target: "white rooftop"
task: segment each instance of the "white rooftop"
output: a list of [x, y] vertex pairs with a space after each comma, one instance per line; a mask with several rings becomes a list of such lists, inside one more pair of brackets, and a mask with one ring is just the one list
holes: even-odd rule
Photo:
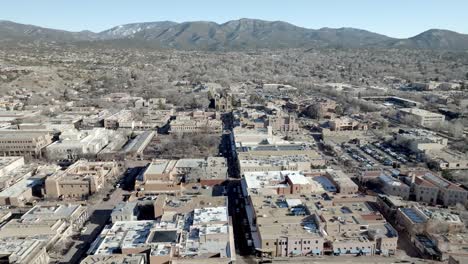
[[157, 221], [118, 221], [111, 226], [111, 227], [104, 230], [101, 234], [101, 239], [97, 248], [94, 254], [97, 255], [109, 255], [113, 254], [122, 248], [133, 248], [145, 243], [150, 233], [150, 231], [155, 225]]
[[194, 214], [193, 225], [200, 225], [207, 224], [211, 222], [227, 222], [228, 218], [227, 208], [223, 206], [221, 207], [211, 207], [196, 209], [194, 210]]
[[310, 184], [310, 183], [306, 177], [298, 172], [290, 172], [292, 173], [288, 173], [287, 176], [293, 185], [294, 184], [301, 185]]

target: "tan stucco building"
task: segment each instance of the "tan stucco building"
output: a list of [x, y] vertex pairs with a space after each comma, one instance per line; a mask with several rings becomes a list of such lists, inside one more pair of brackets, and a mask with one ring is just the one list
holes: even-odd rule
[[42, 149], [47, 146], [52, 142], [52, 135], [48, 133], [42, 132], [36, 132], [16, 130], [2, 130], [0, 133], [0, 156], [24, 156], [27, 158], [38, 158], [42, 157]]
[[83, 160], [79, 160], [64, 171], [60, 171], [48, 177], [45, 182], [45, 187], [46, 197], [50, 199], [83, 199], [96, 192], [103, 187], [107, 179], [116, 176], [121, 172], [116, 162], [90, 162]]

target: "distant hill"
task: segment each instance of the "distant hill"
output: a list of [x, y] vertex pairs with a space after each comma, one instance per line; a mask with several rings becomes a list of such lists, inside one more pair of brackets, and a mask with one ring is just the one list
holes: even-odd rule
[[389, 40], [392, 38], [366, 31], [348, 28], [336, 29], [324, 29], [316, 30], [303, 28], [281, 21], [267, 21], [251, 19], [241, 19], [220, 24], [202, 21], [178, 23], [170, 22], [159, 22], [123, 25], [98, 34], [106, 39], [129, 39], [152, 42], [162, 47], [168, 47], [182, 49], [213, 49], [217, 50], [230, 49], [280, 48], [294, 48], [318, 46], [334, 46], [341, 45], [347, 47], [358, 47]]
[[194, 50], [230, 50], [268, 48], [274, 49], [283, 48], [341, 47], [346, 48], [373, 47], [386, 48], [437, 49], [452, 50], [468, 50], [468, 35], [445, 30], [432, 29], [407, 39], [397, 39], [364, 30], [352, 28], [335, 28], [309, 29], [300, 27], [281, 21], [268, 21], [253, 19], [238, 19], [221, 24], [205, 21], [200, 21], [179, 23], [167, 21], [157, 22], [136, 23], [117, 26], [99, 33], [94, 33], [89, 31], [71, 32], [15, 23], [8, 21], [0, 21], [0, 42], [9, 41], [48, 41], [68, 43], [77, 42], [85, 43], [90, 42], [104, 45], [113, 44], [131, 46], [140, 46]]
[[421, 49], [435, 49], [458, 50], [468, 50], [468, 35], [446, 30], [435, 29], [431, 29], [413, 37], [406, 39], [391, 41], [388, 44], [393, 47], [399, 47]]
[[87, 41], [99, 39], [99, 35], [90, 31], [74, 32], [65, 31], [39, 27], [37, 26], [21, 24], [8, 21], [0, 21], [0, 42], [9, 41], [35, 40], [50, 41], [66, 42], [73, 41]]

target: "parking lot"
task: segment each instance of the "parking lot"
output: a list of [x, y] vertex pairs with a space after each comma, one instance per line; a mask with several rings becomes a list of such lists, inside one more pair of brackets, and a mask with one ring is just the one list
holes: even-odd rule
[[345, 154], [342, 159], [346, 160], [348, 158], [352, 160], [357, 163], [357, 167], [364, 168], [373, 169], [371, 168], [386, 167], [388, 168], [393, 167], [399, 167], [402, 165], [406, 165], [415, 162], [420, 162], [414, 158], [408, 155], [407, 151], [402, 148], [393, 146], [388, 143], [375, 141], [371, 143], [365, 144], [353, 144], [349, 143], [343, 144], [341, 146]]

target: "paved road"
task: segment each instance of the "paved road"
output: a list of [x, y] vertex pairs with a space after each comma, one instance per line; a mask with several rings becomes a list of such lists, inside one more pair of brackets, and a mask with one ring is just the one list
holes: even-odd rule
[[111, 193], [108, 201], [103, 201], [89, 206], [89, 220], [85, 226], [87, 231], [83, 232], [78, 239], [73, 241], [74, 243], [72, 247], [65, 256], [63, 256], [59, 263], [72, 263], [79, 263], [81, 259], [85, 256], [86, 252], [91, 244], [100, 233], [109, 220], [112, 210], [117, 203], [123, 200], [123, 195], [129, 193], [119, 188]]
[[227, 160], [229, 169], [228, 170], [230, 178], [226, 189], [228, 198], [229, 210], [229, 214], [232, 218], [232, 222], [235, 240], [236, 253], [241, 256], [250, 256], [253, 252], [253, 248], [248, 246], [247, 240], [251, 239], [250, 230], [248, 223], [247, 215], [245, 209], [245, 197], [242, 195], [240, 183], [240, 176], [237, 157], [232, 130], [233, 127], [231, 115], [226, 115], [223, 119], [225, 131], [222, 136], [222, 140], [220, 146], [220, 151]]
[[245, 209], [245, 199], [239, 191], [240, 189], [240, 180], [232, 179], [229, 183], [227, 187], [229, 206], [229, 213], [231, 217], [232, 215], [234, 233], [236, 250], [237, 254], [243, 256], [249, 255], [253, 253], [253, 248], [248, 246], [247, 240], [252, 239], [251, 236], [250, 227], [248, 223], [247, 215]]

